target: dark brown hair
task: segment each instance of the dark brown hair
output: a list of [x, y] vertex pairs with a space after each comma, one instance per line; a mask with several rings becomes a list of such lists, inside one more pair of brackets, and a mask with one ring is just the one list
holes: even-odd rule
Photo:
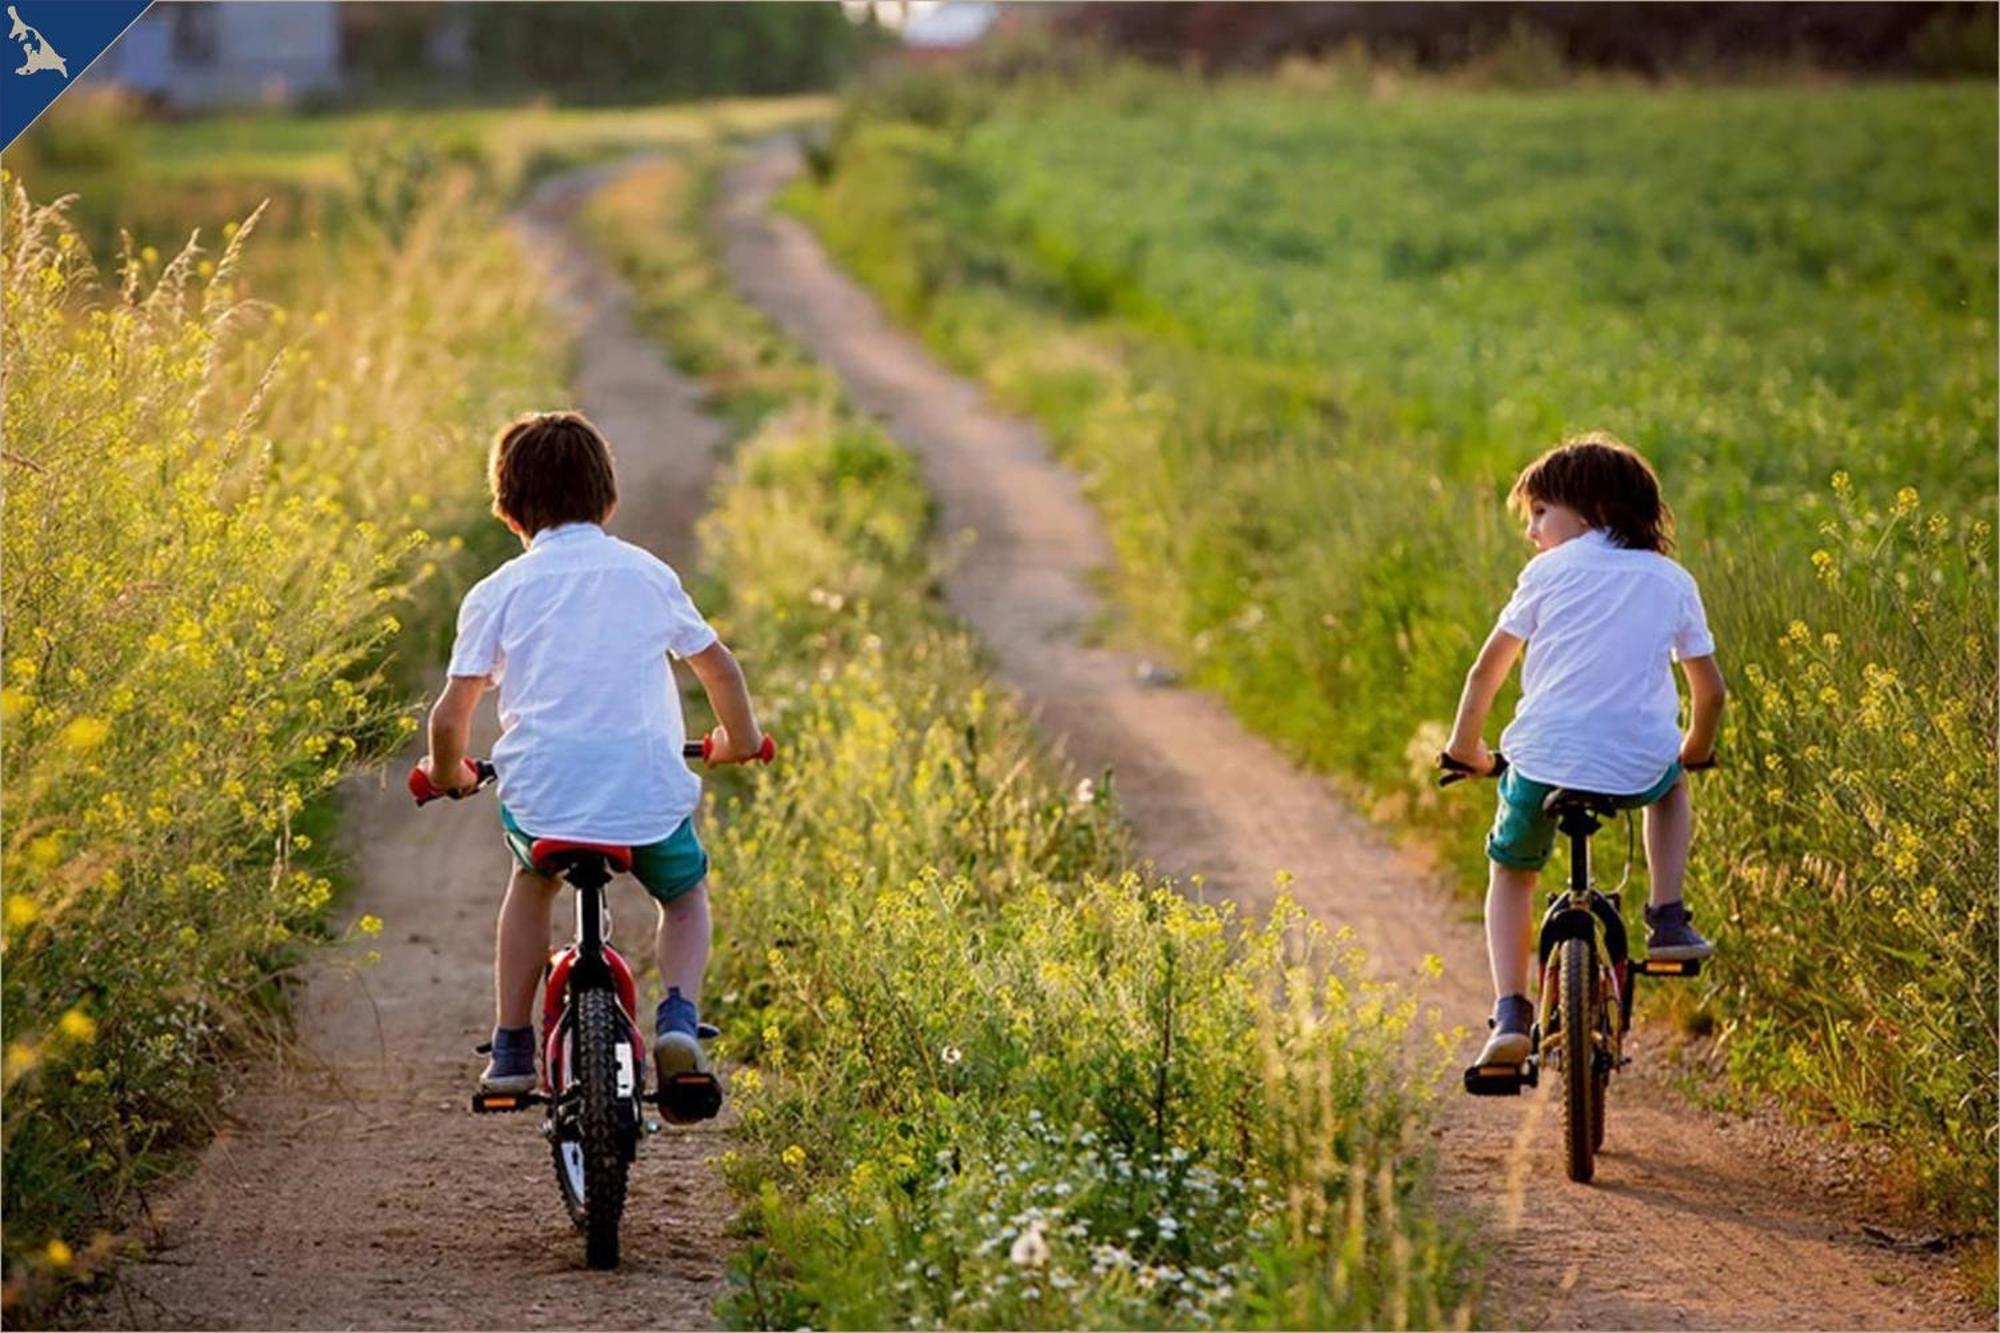
[[1541, 455], [1520, 473], [1508, 495], [1510, 505], [1525, 515], [1533, 502], [1559, 504], [1575, 511], [1593, 528], [1601, 529], [1619, 546], [1665, 553], [1673, 548], [1674, 517], [1662, 497], [1657, 475], [1641, 455], [1608, 432], [1593, 432], [1567, 440]]
[[574, 522], [602, 523], [618, 500], [611, 451], [607, 440], [583, 414], [571, 411], [529, 413], [513, 420], [496, 435], [489, 456], [488, 476], [495, 516], [514, 523], [530, 536], [546, 528]]

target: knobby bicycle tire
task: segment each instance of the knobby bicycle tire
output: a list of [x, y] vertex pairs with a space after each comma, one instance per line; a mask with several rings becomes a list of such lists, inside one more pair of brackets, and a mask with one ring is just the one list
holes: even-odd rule
[[582, 1150], [585, 1187], [584, 1227], [587, 1264], [594, 1269], [612, 1269], [619, 1264], [619, 1230], [626, 1194], [628, 1166], [621, 1135], [616, 1050], [626, 1024], [611, 990], [588, 990], [578, 996], [573, 1047], [579, 1100], [577, 1125]]
[[[1610, 1069], [1601, 1062], [1594, 1059], [1592, 1078], [1591, 1127], [1591, 1141], [1593, 1153], [1601, 1152], [1605, 1140], [1606, 1114]], [[1601, 1014], [1609, 1007], [1600, 1003], [1598, 1009]], [[1610, 1049], [1608, 1032], [1606, 1032], [1606, 1051]], [[1603, 1022], [1608, 1025], [1608, 1015]]]
[[1596, 1129], [1593, 1107], [1598, 1083], [1592, 1042], [1595, 975], [1592, 940], [1568, 937], [1561, 943], [1560, 986], [1564, 1079], [1564, 1135], [1569, 1179], [1587, 1184], [1593, 1177]]

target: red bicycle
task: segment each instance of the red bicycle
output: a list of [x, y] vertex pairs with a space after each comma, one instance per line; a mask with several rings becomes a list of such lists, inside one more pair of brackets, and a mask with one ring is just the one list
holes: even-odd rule
[[[722, 1090], [713, 1073], [690, 1071], [664, 1079], [658, 1091], [646, 1092], [646, 1044], [637, 1021], [636, 987], [630, 967], [610, 944], [603, 890], [615, 874], [631, 872], [630, 847], [545, 837], [532, 842], [530, 859], [538, 873], [563, 879], [576, 890], [576, 934], [571, 944], [553, 954], [545, 971], [542, 1032], [543, 1078], [541, 1090], [527, 1093], [474, 1093], [471, 1109], [480, 1115], [547, 1107], [541, 1131], [550, 1144], [556, 1178], [569, 1218], [585, 1237], [587, 1264], [594, 1269], [615, 1268], [619, 1261], [619, 1234], [630, 1166], [648, 1125], [642, 1109], [649, 1102], [676, 1124], [713, 1118], [722, 1105]], [[483, 759], [466, 759], [476, 784], [463, 793], [436, 786], [420, 769], [412, 768], [407, 785], [420, 806], [442, 797], [457, 799], [482, 791], [496, 780], [495, 767]], [[686, 758], [709, 758], [707, 738], [685, 745]], [[775, 756], [775, 742], [767, 735], [757, 758], [768, 764]], [[718, 1030], [704, 1023], [697, 1036], [711, 1040]]]

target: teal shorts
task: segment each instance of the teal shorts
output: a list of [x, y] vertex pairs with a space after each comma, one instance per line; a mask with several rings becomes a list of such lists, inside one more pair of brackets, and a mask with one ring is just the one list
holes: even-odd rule
[[[1489, 860], [1514, 870], [1539, 871], [1549, 858], [1557, 832], [1556, 820], [1542, 809], [1544, 801], [1556, 787], [1529, 779], [1510, 767], [1498, 780], [1499, 798], [1495, 821], [1485, 847]], [[1654, 803], [1666, 796], [1682, 778], [1682, 767], [1677, 760], [1652, 787], [1641, 793], [1614, 798], [1619, 809], [1637, 809]]]
[[[691, 819], [682, 821], [666, 839], [632, 848], [633, 874], [650, 895], [662, 903], [673, 901], [700, 885], [708, 874], [709, 860], [693, 829]], [[522, 829], [505, 805], [500, 807], [500, 819], [505, 839], [516, 861], [526, 870], [534, 872], [531, 849], [534, 838]]]

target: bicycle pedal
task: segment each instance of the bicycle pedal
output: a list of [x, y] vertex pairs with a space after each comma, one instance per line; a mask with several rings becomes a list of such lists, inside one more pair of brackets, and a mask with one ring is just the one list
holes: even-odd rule
[[1638, 961], [1635, 966], [1639, 975], [1662, 977], [1693, 977], [1700, 974], [1702, 960], [1698, 958], [1680, 959], [1659, 959], [1650, 958]]
[[719, 1113], [723, 1099], [720, 1084], [711, 1073], [689, 1072], [670, 1076], [664, 1079], [658, 1092], [646, 1099], [659, 1107], [668, 1121], [679, 1124], [689, 1124], [710, 1119]]
[[531, 1106], [547, 1103], [548, 1098], [539, 1092], [513, 1093], [482, 1092], [472, 1094], [471, 1109], [474, 1114], [489, 1114], [513, 1112], [527, 1109]]
[[1538, 1086], [1538, 1068], [1535, 1060], [1531, 1059], [1520, 1065], [1501, 1064], [1475, 1065], [1464, 1070], [1463, 1080], [1465, 1091], [1473, 1096], [1518, 1096], [1524, 1087]]

